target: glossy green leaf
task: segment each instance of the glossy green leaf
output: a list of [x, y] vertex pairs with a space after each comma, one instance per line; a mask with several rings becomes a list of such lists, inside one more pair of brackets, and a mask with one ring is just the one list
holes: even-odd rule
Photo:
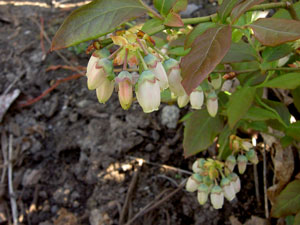
[[246, 114], [243, 118], [243, 119], [255, 121], [263, 121], [273, 119], [277, 119], [277, 116], [272, 111], [261, 108], [256, 106], [251, 106], [253, 107], [250, 107]]
[[[288, 10], [284, 9], [280, 9], [271, 17], [276, 18], [291, 19], [292, 19], [292, 18]], [[298, 18], [300, 18], [300, 1], [296, 2], [298, 3], [293, 4], [293, 6], [297, 14]]]
[[155, 8], [159, 11], [161, 15], [166, 16], [167, 16], [167, 15], [170, 11], [177, 1], [178, 0], [154, 0], [154, 4]]
[[245, 115], [252, 104], [253, 100], [255, 96], [256, 89], [252, 87], [244, 86], [244, 87], [234, 92], [230, 97], [227, 110], [228, 120], [229, 125], [232, 129], [238, 121], [243, 118], [244, 114]]
[[210, 74], [221, 61], [228, 51], [230, 47], [231, 39], [231, 26], [219, 26], [217, 27], [208, 29], [202, 34], [196, 38], [192, 45], [192, 48], [188, 55], [184, 56], [181, 60], [180, 66], [181, 68], [183, 80], [182, 79], [182, 84], [186, 91], [188, 95]]
[[290, 119], [291, 115], [289, 112], [289, 111], [285, 104], [281, 102], [269, 100], [267, 99], [262, 99], [262, 101], [270, 107], [274, 109], [278, 114], [286, 125], [288, 125], [290, 123]]
[[227, 17], [229, 16], [231, 12], [234, 7], [238, 2], [240, 0], [224, 0], [220, 6], [219, 10], [218, 11], [219, 16], [223, 22], [225, 22]]
[[262, 56], [265, 61], [269, 62], [277, 60], [286, 56], [292, 52], [293, 50], [293, 48], [288, 44], [284, 44], [274, 47], [266, 47], [262, 53]]
[[184, 138], [183, 142], [184, 152], [185, 157], [188, 157], [198, 153], [207, 149], [212, 143], [217, 134], [221, 132], [223, 125], [222, 121], [218, 115], [214, 118], [209, 115], [206, 109], [193, 112], [191, 116], [186, 119], [186, 123], [184, 131]]
[[297, 121], [297, 122], [290, 124], [287, 129], [286, 132], [287, 135], [290, 136], [299, 141], [300, 139], [300, 121]]
[[151, 19], [146, 22], [141, 29], [144, 32], [148, 34], [151, 33], [155, 33], [156, 30], [159, 31], [164, 27], [163, 22], [164, 21], [154, 18], [156, 19]]
[[265, 0], [247, 0], [245, 1], [244, 1], [239, 4], [235, 7], [234, 8], [231, 13], [231, 17], [233, 22], [234, 22], [249, 9], [255, 5], [262, 3]]
[[204, 23], [201, 23], [196, 26], [187, 36], [184, 44], [186, 49], [192, 46], [192, 44], [196, 38], [210, 28], [212, 28], [218, 26], [214, 23], [212, 22], [208, 22]]
[[255, 54], [256, 54], [252, 47], [248, 44], [243, 42], [238, 42], [240, 43], [231, 43], [230, 49], [222, 60], [222, 63], [243, 62], [254, 61], [256, 60]]
[[300, 87], [296, 88], [291, 91], [292, 97], [293, 95], [294, 104], [298, 111], [299, 113], [300, 111]]
[[292, 225], [300, 225], [300, 210], [296, 215], [294, 219], [294, 224]]
[[169, 55], [183, 56], [187, 55], [190, 51], [192, 49], [188, 48], [190, 49], [184, 49], [184, 47], [177, 47], [170, 49], [168, 52]]
[[259, 85], [256, 87], [264, 87], [275, 88], [290, 89], [294, 89], [299, 86], [300, 86], [300, 72], [293, 72], [295, 73], [282, 74], [284, 75], [277, 76], [277, 77]]
[[264, 45], [269, 46], [275, 46], [288, 42], [296, 40], [300, 38], [300, 21], [284, 19], [268, 18], [263, 18], [257, 20], [253, 23], [248, 26], [253, 30], [255, 38], [261, 43]]
[[218, 158], [224, 160], [232, 153], [232, 150], [230, 150], [229, 145], [229, 138], [230, 136], [233, 132], [234, 131], [230, 129], [228, 125], [226, 125], [223, 129], [218, 138], [219, 149], [218, 150]]
[[295, 180], [291, 182], [290, 182], [287, 186], [279, 195], [276, 199], [271, 211], [272, 218], [273, 217], [278, 218], [298, 213], [300, 210], [300, 180]]
[[66, 19], [57, 32], [53, 39], [51, 49], [54, 50], [72, 46], [84, 41], [95, 39], [106, 34], [110, 32], [123, 23], [126, 22], [135, 17], [141, 16], [143, 14], [147, 12], [147, 11], [139, 1], [140, 0], [128, 0], [124, 1], [114, 0], [95, 0], [90, 3], [79, 8], [72, 12]]

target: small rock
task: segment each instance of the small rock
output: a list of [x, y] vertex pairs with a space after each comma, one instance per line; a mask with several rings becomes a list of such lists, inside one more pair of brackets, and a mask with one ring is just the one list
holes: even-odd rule
[[103, 212], [102, 212], [98, 209], [93, 209], [90, 214], [89, 219], [90, 225], [105, 225], [103, 224], [107, 225], [112, 224], [112, 220], [111, 219], [108, 215], [107, 213]]
[[159, 154], [161, 158], [164, 162], [168, 161], [171, 154], [171, 151], [168, 146], [162, 146], [159, 151]]
[[154, 150], [155, 148], [156, 147], [152, 144], [150, 143], [146, 145], [145, 150], [145, 151], [150, 152]]
[[150, 135], [152, 139], [156, 142], [160, 139], [160, 137], [159, 133], [155, 130], [151, 130]]
[[33, 169], [27, 169], [24, 174], [24, 176], [23, 174], [22, 184], [24, 187], [36, 185], [39, 181], [39, 180], [41, 177], [41, 170], [35, 169], [31, 170]]
[[171, 129], [172, 129], [176, 128], [179, 117], [180, 110], [179, 110], [177, 106], [173, 105], [174, 106], [168, 106], [168, 105], [163, 108], [161, 116], [161, 123]]
[[51, 211], [53, 214], [57, 212], [58, 210], [58, 206], [56, 205], [54, 205], [51, 207]]
[[193, 3], [192, 4], [188, 4], [185, 11], [184, 11], [180, 13], [182, 17], [189, 17], [196, 11], [201, 8], [203, 8], [203, 6], [201, 5], [199, 6]]

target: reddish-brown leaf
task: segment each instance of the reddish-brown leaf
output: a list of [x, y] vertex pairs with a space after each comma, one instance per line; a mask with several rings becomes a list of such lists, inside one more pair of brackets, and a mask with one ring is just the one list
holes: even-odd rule
[[175, 13], [176, 12], [171, 11], [166, 18], [164, 22], [164, 25], [172, 27], [183, 27], [184, 25], [184, 24], [179, 14]]
[[249, 9], [255, 5], [259, 4], [265, 0], [246, 0], [236, 6], [232, 11], [231, 14], [232, 22], [234, 22], [244, 13]]
[[264, 45], [269, 46], [276, 46], [286, 42], [292, 41], [296, 40], [300, 38], [300, 22], [295, 20], [282, 19], [272, 18], [262, 18], [264, 19], [259, 19], [253, 23], [248, 26], [253, 30], [255, 38]]
[[183, 79], [182, 84], [186, 91], [188, 95], [208, 76], [221, 61], [228, 51], [230, 47], [231, 39], [231, 27], [222, 25], [214, 28], [210, 28], [202, 34], [198, 36], [195, 40], [192, 45], [192, 49], [189, 54], [183, 57], [180, 64]]

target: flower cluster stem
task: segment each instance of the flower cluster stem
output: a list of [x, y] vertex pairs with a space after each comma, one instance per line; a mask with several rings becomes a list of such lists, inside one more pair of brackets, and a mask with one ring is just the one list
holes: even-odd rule
[[142, 56], [140, 51], [138, 49], [137, 51], [138, 55], [143, 66], [144, 70], [148, 70], [148, 68], [143, 58], [143, 56]]

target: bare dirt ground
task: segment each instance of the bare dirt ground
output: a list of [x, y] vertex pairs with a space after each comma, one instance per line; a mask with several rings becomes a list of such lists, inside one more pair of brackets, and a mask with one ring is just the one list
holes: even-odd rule
[[[0, 2], [0, 94], [12, 85], [9, 92], [19, 89], [21, 94], [6, 114], [0, 126], [2, 137], [2, 153], [11, 136], [13, 140], [13, 182], [14, 196], [8, 195], [8, 177], [2, 174], [1, 183], [0, 220], [1, 224], [9, 224], [12, 219], [10, 198], [16, 200], [18, 214], [21, 224], [58, 225], [67, 224], [71, 225], [82, 224], [120, 224], [120, 217], [123, 217], [123, 224], [130, 220], [148, 204], [152, 202], [151, 206], [131, 224], [180, 224], [184, 225], [193, 224], [230, 224], [229, 217], [234, 215], [243, 223], [253, 215], [264, 216], [263, 207], [258, 205], [255, 199], [252, 167], [242, 178], [242, 190], [233, 202], [226, 202], [222, 210], [214, 210], [209, 203], [199, 207], [195, 193], [189, 193], [183, 190], [180, 185], [188, 175], [182, 172], [161, 166], [168, 165], [190, 171], [191, 165], [195, 158], [184, 159], [182, 146], [183, 124], [178, 124], [176, 129], [171, 129], [161, 123], [162, 111], [167, 105], [162, 105], [160, 111], [145, 115], [136, 102], [129, 111], [123, 111], [119, 105], [116, 92], [106, 105], [98, 104], [95, 93], [87, 89], [85, 76], [63, 83], [35, 104], [21, 108], [20, 104], [38, 96], [57, 80], [74, 74], [74, 72], [62, 69], [45, 72], [49, 66], [66, 65], [66, 61], [75, 65], [85, 66], [89, 56], [84, 53], [77, 55], [68, 49], [59, 52], [67, 59], [65, 60], [54, 52], [48, 53], [50, 45], [44, 37], [42, 42], [46, 48], [44, 53], [41, 47], [41, 25], [51, 40], [64, 18], [75, 8], [61, 8], [72, 1], [59, 2], [26, 0], [5, 0]], [[141, 167], [133, 157], [139, 157], [156, 164], [143, 163]], [[188, 109], [186, 109], [180, 112], [181, 118]], [[167, 196], [167, 200], [161, 203], [158, 201]], [[211, 151], [206, 151], [204, 155], [209, 156]], [[3, 169], [7, 165], [2, 161]], [[160, 203], [154, 208], [154, 203]]]

